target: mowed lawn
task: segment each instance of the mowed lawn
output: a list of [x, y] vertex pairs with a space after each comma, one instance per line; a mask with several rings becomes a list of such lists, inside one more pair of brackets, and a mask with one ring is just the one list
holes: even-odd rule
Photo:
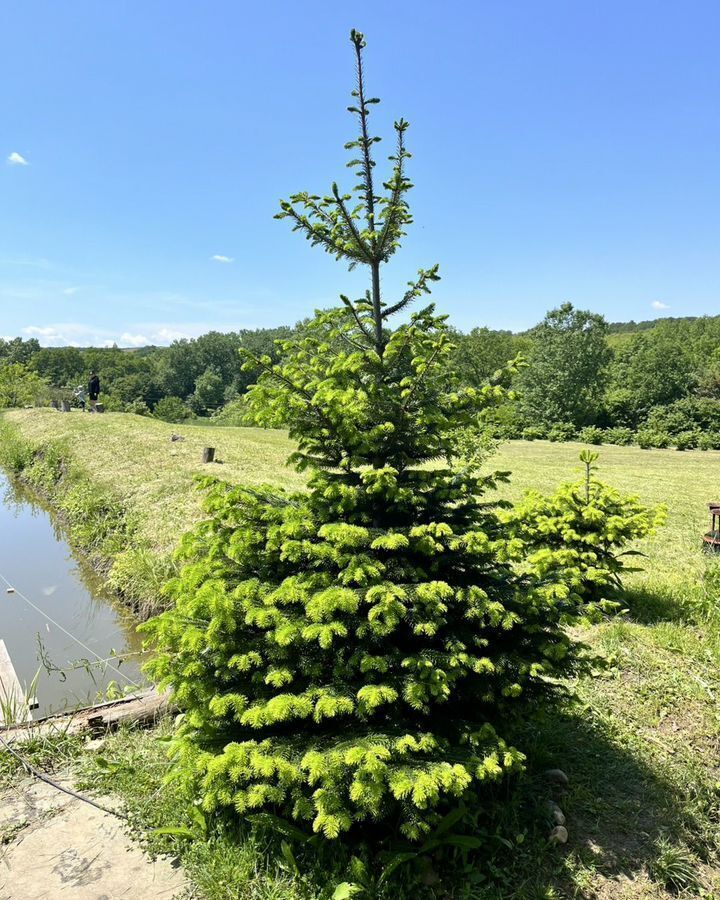
[[[159, 554], [171, 552], [183, 531], [202, 516], [200, 493], [194, 481], [197, 474], [210, 474], [235, 483], [261, 484], [266, 483], [289, 488], [304, 486], [304, 478], [284, 465], [292, 446], [283, 432], [260, 429], [172, 425], [150, 418], [120, 413], [93, 414], [76, 411], [66, 414], [47, 409], [9, 411], [4, 414], [8, 422], [19, 428], [26, 439], [37, 445], [52, 441], [62, 441], [73, 460], [99, 484], [115, 492], [133, 514], [141, 537]], [[216, 447], [216, 464], [203, 464], [201, 460], [203, 447]], [[170, 441], [173, 435], [182, 436], [182, 441]]]
[[[137, 517], [141, 531], [158, 551], [165, 552], [174, 546], [181, 532], [201, 516], [201, 497], [194, 484], [195, 474], [210, 474], [234, 483], [270, 484], [291, 489], [302, 488], [305, 478], [284, 464], [293, 447], [284, 432], [261, 429], [167, 424], [153, 419], [121, 413], [85, 414], [75, 411], [65, 415], [49, 409], [7, 411], [4, 415], [33, 443], [62, 440], [76, 461], [99, 483], [117, 492]], [[708, 500], [720, 499], [720, 452], [643, 450], [633, 447], [600, 446], [599, 476], [623, 491], [634, 493], [648, 504], [666, 503], [670, 513], [667, 528], [642, 546], [650, 557], [653, 582], [660, 578], [697, 578], [704, 565], [699, 538], [706, 528]], [[530, 487], [548, 493], [564, 481], [581, 477], [578, 456], [583, 444], [515, 441], [504, 444], [488, 463], [489, 468], [512, 471], [511, 485], [501, 488], [504, 496], [517, 497]], [[204, 446], [215, 446], [218, 463], [202, 465], [201, 454]], [[173, 434], [183, 436], [184, 441], [170, 441]]]
[[[714, 558], [701, 552], [700, 537], [707, 528], [707, 502], [720, 497], [720, 452], [684, 452], [600, 446], [599, 477], [649, 504], [666, 503], [669, 523], [641, 546], [643, 572], [627, 576], [624, 614], [578, 632], [578, 637], [607, 657], [608, 667], [569, 685], [576, 698], [522, 736], [523, 748], [530, 752], [531, 773], [560, 766], [570, 778], [569, 791], [559, 799], [567, 818], [568, 844], [550, 849], [530, 835], [496, 858], [498, 891], [476, 897], [668, 898], [683, 892], [707, 898], [720, 897], [720, 570]], [[115, 491], [137, 518], [137, 527], [159, 554], [169, 552], [185, 529], [202, 515], [193, 475], [208, 471], [228, 481], [301, 488], [305, 479], [283, 465], [293, 446], [282, 432], [168, 424], [125, 414], [61, 414], [48, 410], [22, 410], [3, 414], [34, 444], [61, 439], [92, 478]], [[548, 493], [564, 481], [580, 478], [579, 443], [511, 442], [502, 446], [487, 466], [512, 472], [512, 481], [501, 492], [514, 498], [530, 487]], [[203, 465], [200, 460], [203, 446], [215, 446], [220, 464]], [[186, 440], [170, 442], [173, 432]]]

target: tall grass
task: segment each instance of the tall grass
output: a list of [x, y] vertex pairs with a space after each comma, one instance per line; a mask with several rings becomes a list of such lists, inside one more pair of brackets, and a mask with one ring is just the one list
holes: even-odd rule
[[14, 686], [7, 686], [0, 678], [0, 725], [7, 727], [22, 723], [28, 720], [31, 708], [37, 695], [37, 687], [41, 670], [39, 667], [30, 683], [20, 695]]

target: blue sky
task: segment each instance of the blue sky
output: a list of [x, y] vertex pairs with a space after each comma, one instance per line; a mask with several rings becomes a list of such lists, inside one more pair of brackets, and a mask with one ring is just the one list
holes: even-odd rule
[[617, 320], [720, 313], [720, 53], [720, 3], [658, 0], [515, 0], [511, 2], [207, 3], [38, 0], [4, 5], [0, 44], [0, 335], [38, 336], [43, 344], [160, 343], [210, 330], [290, 324], [344, 293], [364, 291], [364, 277], [347, 270], [273, 219], [279, 198], [301, 189], [325, 192], [334, 178], [346, 179], [344, 142], [355, 135], [346, 110], [354, 74], [348, 31], [353, 25], [367, 34], [367, 73], [371, 92], [383, 98], [374, 122], [387, 137], [393, 118], [410, 119], [415, 226], [384, 277], [389, 300], [419, 268], [439, 261], [443, 277], [433, 297], [458, 327], [528, 328], [552, 306], [568, 300]]

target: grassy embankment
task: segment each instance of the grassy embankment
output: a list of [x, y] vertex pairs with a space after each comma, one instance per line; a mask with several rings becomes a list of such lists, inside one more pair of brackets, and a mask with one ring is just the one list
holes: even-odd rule
[[[107, 576], [110, 583], [144, 619], [157, 608], [160, 587], [172, 566], [171, 556], [180, 535], [201, 516], [201, 496], [194, 483], [195, 474], [214, 474], [231, 481], [301, 487], [304, 479], [283, 465], [288, 453], [288, 441], [282, 433], [263, 430], [169, 425], [152, 419], [115, 412], [97, 416], [76, 412], [61, 414], [49, 409], [7, 411], [0, 420], [0, 465], [16, 473], [51, 499], [64, 517], [73, 543], [87, 554], [93, 564]], [[201, 452], [204, 446], [217, 446], [219, 464], [202, 465]], [[171, 435], [180, 434], [186, 440], [171, 442]]]
[[[491, 839], [478, 881], [469, 870], [452, 886], [428, 886], [423, 896], [483, 898], [540, 897], [655, 898], [686, 892], [707, 898], [720, 897], [720, 621], [717, 607], [720, 579], [715, 563], [700, 553], [699, 538], [706, 526], [706, 502], [719, 494], [720, 454], [601, 447], [601, 478], [647, 502], [668, 504], [669, 525], [644, 545], [644, 572], [627, 577], [627, 615], [586, 630], [580, 637], [613, 660], [607, 673], [572, 684], [578, 699], [530, 726], [518, 739], [531, 754], [529, 775], [516, 787], [499, 840]], [[283, 434], [252, 429], [180, 427], [126, 415], [87, 416], [46, 411], [17, 411], [4, 414], [3, 456], [55, 497], [80, 543], [88, 536], [78, 496], [84, 491], [103, 500], [85, 508], [99, 522], [114, 500], [116, 509], [90, 551], [117, 559], [110, 578], [134, 600], [151, 600], [153, 587], [167, 570], [170, 553], [180, 533], [202, 514], [192, 474], [209, 470], [227, 480], [300, 486], [303, 479], [282, 466], [290, 446]], [[240, 896], [290, 898], [329, 896], [328, 885], [344, 876], [319, 867], [300, 879], [286, 857], [274, 862], [251, 838], [240, 842], [222, 835], [209, 843], [155, 837], [153, 846], [181, 845], [184, 862], [210, 900]], [[141, 826], [185, 824], [169, 790], [158, 790], [166, 766], [162, 746], [141, 733], [122, 733], [108, 741], [100, 767], [87, 762], [92, 779], [123, 793]], [[493, 466], [512, 470], [511, 498], [530, 486], [547, 492], [576, 473], [579, 444], [511, 443], [494, 456]], [[534, 812], [548, 793], [535, 773], [550, 765], [562, 767], [571, 778], [569, 791], [560, 801], [567, 816], [570, 839], [566, 848], [546, 848], [542, 842], [547, 830]], [[201, 466], [199, 453], [204, 445], [216, 446], [223, 465]], [[185, 435], [185, 442], [170, 443], [173, 431]], [[11, 431], [22, 435], [11, 448]]]

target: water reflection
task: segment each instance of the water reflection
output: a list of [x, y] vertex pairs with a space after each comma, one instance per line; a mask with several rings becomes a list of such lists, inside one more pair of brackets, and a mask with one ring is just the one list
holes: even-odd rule
[[21, 682], [29, 686], [39, 669], [36, 693], [40, 707], [34, 715], [39, 716], [95, 701], [116, 685], [121, 689], [142, 680], [139, 668], [141, 643], [130, 615], [116, 604], [98, 575], [87, 564], [72, 555], [60, 522], [54, 519], [36, 496], [0, 476], [0, 574], [17, 589], [15, 594], [6, 592], [4, 583], [0, 592], [0, 639], [4, 640]]

